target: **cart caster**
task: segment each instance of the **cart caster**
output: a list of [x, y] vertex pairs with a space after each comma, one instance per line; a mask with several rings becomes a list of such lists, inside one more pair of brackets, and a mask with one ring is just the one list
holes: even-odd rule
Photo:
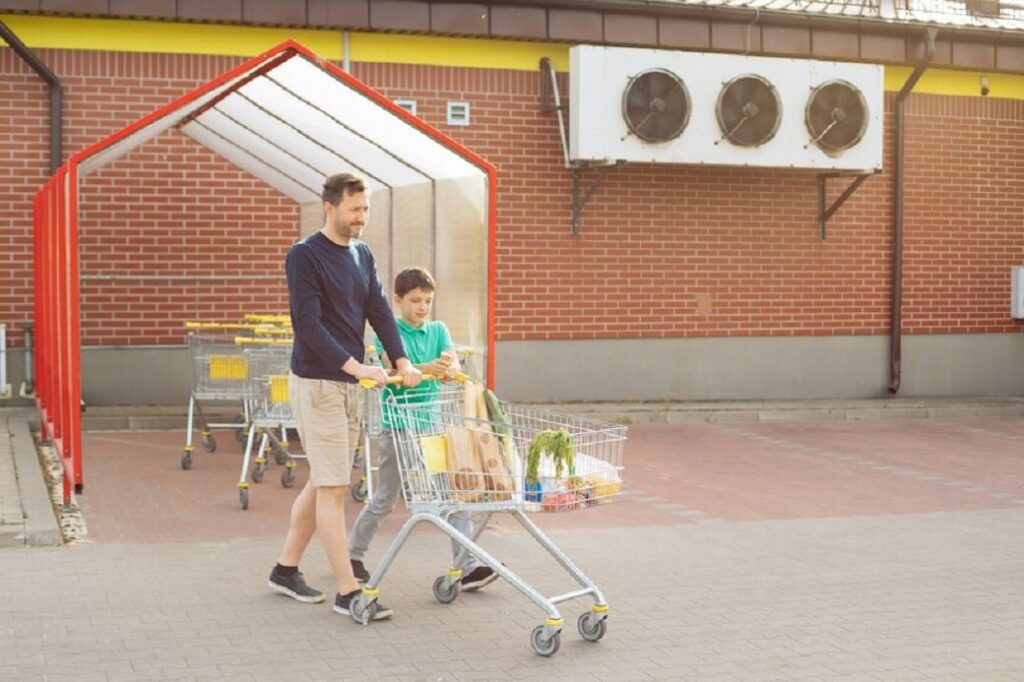
[[350, 606], [350, 615], [355, 622], [362, 625], [366, 625], [375, 618], [378, 608], [375, 598], [371, 601], [367, 602], [363, 596], [360, 596], [352, 602]]
[[583, 639], [590, 642], [597, 642], [606, 634], [606, 617], [602, 617], [597, 621], [597, 615], [592, 612], [581, 614], [578, 620], [578, 630]]
[[206, 452], [211, 453], [215, 451], [217, 444], [215, 439], [212, 435], [204, 435], [202, 442], [203, 447]]
[[281, 475], [281, 485], [286, 488], [291, 488], [294, 484], [296, 476], [294, 468], [289, 467], [284, 470]]
[[274, 458], [276, 465], [285, 465], [289, 459], [287, 454], [279, 449], [275, 449]]
[[252, 472], [252, 481], [255, 483], [259, 483], [263, 480], [266, 469], [266, 462], [258, 462], [254, 468]]
[[448, 582], [447, 576], [440, 576], [433, 582], [432, 590], [435, 597], [440, 603], [447, 604], [452, 603], [458, 597], [460, 590], [460, 583], [456, 582]]
[[244, 445], [246, 441], [247, 437], [247, 433], [248, 429], [244, 426], [233, 429], [235, 438], [239, 443]]
[[193, 461], [193, 456], [191, 450], [186, 450], [182, 456], [180, 462], [182, 470], [187, 470], [191, 469]]
[[356, 484], [351, 487], [351, 495], [354, 500], [361, 503], [367, 501], [367, 483], [366, 478], [362, 479]]
[[539, 655], [547, 657], [551, 656], [559, 650], [560, 644], [560, 631], [556, 631], [546, 640], [543, 639], [547, 626], [539, 625], [531, 632], [530, 639], [531, 648]]
[[249, 492], [247, 488], [242, 488], [239, 492], [239, 497], [240, 505], [242, 510], [247, 510], [249, 506]]

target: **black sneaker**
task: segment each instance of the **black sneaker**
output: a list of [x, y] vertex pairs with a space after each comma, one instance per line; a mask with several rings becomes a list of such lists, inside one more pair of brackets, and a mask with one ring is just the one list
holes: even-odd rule
[[278, 572], [276, 565], [270, 575], [268, 582], [270, 588], [305, 603], [319, 603], [325, 600], [323, 593], [310, 587], [305, 583], [302, 573], [297, 571], [289, 575], [284, 575]]
[[476, 591], [497, 579], [499, 576], [494, 570], [485, 565], [480, 565], [474, 569], [469, 573], [462, 577], [461, 584], [463, 591]]
[[[352, 602], [359, 597], [362, 591], [358, 589], [345, 595], [338, 593], [336, 596], [333, 610], [338, 613], [345, 615], [351, 615], [350, 607]], [[377, 610], [372, 620], [381, 620], [390, 618], [393, 614], [392, 610], [378, 601], [376, 603]]]
[[352, 571], [357, 582], [364, 583], [368, 581], [370, 577], [370, 574], [365, 567], [361, 560], [350, 560]]

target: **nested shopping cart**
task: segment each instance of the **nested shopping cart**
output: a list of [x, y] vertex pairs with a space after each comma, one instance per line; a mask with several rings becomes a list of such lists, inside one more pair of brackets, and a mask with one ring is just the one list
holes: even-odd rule
[[[214, 452], [218, 444], [212, 433], [212, 428], [233, 428], [241, 436], [249, 421], [249, 407], [245, 399], [248, 374], [247, 361], [240, 347], [234, 343], [236, 327], [229, 328], [202, 328], [188, 333], [188, 345], [190, 354], [192, 378], [192, 387], [189, 400], [185, 448], [180, 461], [182, 469], [191, 469], [193, 462], [193, 440], [196, 416], [199, 420], [203, 448], [208, 452]], [[241, 403], [242, 422], [218, 423], [208, 422], [202, 411], [203, 401], [228, 401]]]
[[[186, 443], [181, 461], [182, 469], [191, 469], [193, 462], [193, 437], [195, 430], [195, 416], [199, 419], [203, 447], [208, 452], [214, 452], [218, 445], [212, 433], [212, 428], [233, 428], [237, 441], [244, 441], [250, 419], [250, 407], [245, 398], [248, 372], [242, 348], [235, 343], [236, 335], [243, 334], [248, 337], [278, 340], [290, 338], [290, 326], [283, 322], [280, 315], [257, 316], [247, 315], [244, 323], [229, 323], [190, 321], [185, 323], [188, 334], [192, 383], [188, 411]], [[217, 423], [208, 422], [202, 412], [202, 401], [220, 401], [239, 402], [241, 407], [240, 420], [235, 422]]]
[[[536, 653], [547, 657], [558, 651], [563, 620], [556, 604], [587, 596], [593, 601], [589, 610], [580, 615], [577, 624], [581, 637], [594, 643], [604, 637], [609, 606], [599, 588], [528, 518], [527, 513], [581, 511], [614, 501], [621, 493], [626, 427], [580, 416], [566, 415], [540, 408], [505, 402], [488, 395], [486, 409], [479, 409], [483, 398], [470, 398], [466, 388], [445, 385], [433, 397], [415, 389], [387, 399], [381, 406], [388, 420], [396, 426], [393, 434], [402, 481], [403, 497], [411, 515], [385, 553], [350, 611], [354, 620], [365, 625], [374, 619], [380, 582], [415, 527], [426, 522], [437, 527], [461, 546], [452, 566], [460, 566], [469, 552], [543, 610], [547, 619], [530, 632], [530, 645]], [[553, 596], [544, 596], [477, 543], [481, 533], [494, 513], [507, 513], [517, 520], [578, 584], [579, 588]], [[454, 603], [460, 592], [461, 571], [453, 567], [433, 582], [433, 594], [440, 603]], [[456, 511], [479, 512], [472, 538], [458, 531], [447, 518]]]
[[[290, 407], [288, 388], [288, 376], [292, 345], [288, 339], [237, 338], [236, 342], [242, 347], [248, 370], [246, 386], [246, 398], [251, 410], [251, 418], [247, 433], [244, 453], [238, 485], [240, 506], [244, 511], [249, 505], [249, 471], [252, 462], [251, 478], [256, 484], [262, 481], [267, 468], [268, 454], [272, 451], [278, 464], [284, 465], [280, 478], [282, 486], [289, 488], [294, 485], [296, 460], [306, 458], [289, 450], [288, 429], [296, 430], [297, 425]], [[254, 441], [259, 436], [256, 458], [252, 459]]]

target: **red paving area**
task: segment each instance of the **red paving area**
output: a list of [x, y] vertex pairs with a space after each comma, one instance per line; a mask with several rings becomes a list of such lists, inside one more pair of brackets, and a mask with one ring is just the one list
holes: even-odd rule
[[[534, 515], [541, 528], [610, 527], [696, 523], [711, 520], [738, 521], [1017, 508], [1024, 506], [1024, 419], [955, 420], [916, 420], [869, 422], [827, 422], [639, 424], [630, 427], [625, 458], [626, 494], [616, 503], [568, 513]], [[291, 501], [306, 479], [306, 465], [300, 461], [294, 489], [284, 489], [279, 482], [280, 467], [271, 464], [263, 484], [250, 484], [250, 509], [240, 510], [237, 485], [242, 450], [229, 431], [217, 432], [218, 448], [214, 454], [197, 451], [193, 470], [182, 471], [179, 462], [184, 440], [180, 432], [114, 432], [86, 434], [84, 441], [86, 486], [79, 499], [92, 541], [120, 543], [225, 541], [242, 538], [284, 538]], [[406, 516], [401, 505], [382, 527], [381, 538], [393, 536]], [[501, 529], [516, 524], [502, 514], [491, 521]], [[352, 500], [347, 508], [350, 524], [361, 507]]]

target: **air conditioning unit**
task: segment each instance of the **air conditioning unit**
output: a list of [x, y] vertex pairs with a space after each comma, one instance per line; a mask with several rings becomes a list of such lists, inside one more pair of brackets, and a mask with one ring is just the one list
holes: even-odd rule
[[871, 172], [882, 168], [883, 71], [881, 66], [794, 59], [578, 45], [570, 49], [570, 156], [572, 160], [610, 163], [616, 161], [819, 169]]

